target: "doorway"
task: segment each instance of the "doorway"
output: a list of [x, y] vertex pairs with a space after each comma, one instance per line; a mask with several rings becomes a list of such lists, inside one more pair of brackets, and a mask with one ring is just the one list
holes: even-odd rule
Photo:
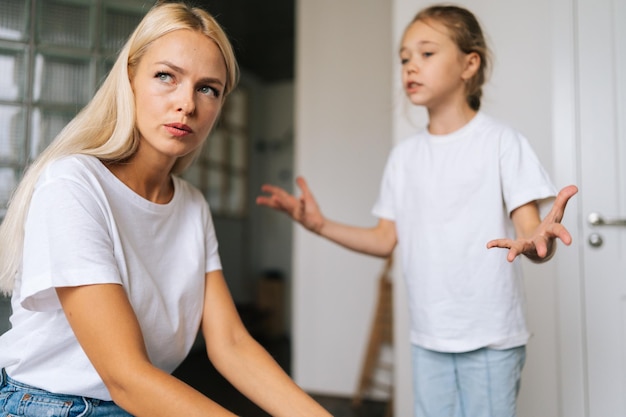
[[577, 177], [580, 188], [578, 203], [571, 213], [577, 222], [578, 262], [559, 266], [561, 279], [560, 312], [562, 319], [561, 337], [562, 341], [561, 376], [563, 387], [562, 415], [574, 417], [616, 417], [626, 415], [626, 296], [626, 190], [626, 32], [622, 24], [626, 19], [626, 6], [623, 1], [602, 0], [598, 1], [583, 0], [576, 2], [558, 2], [564, 16], [571, 16], [571, 26], [561, 20], [559, 32], [572, 34], [572, 39], [561, 38], [560, 63], [572, 62], [570, 69], [560, 68], [565, 77], [559, 80], [557, 100], [564, 118], [557, 120], [557, 128], [563, 128], [557, 136], [557, 148], [563, 151], [557, 159], [560, 174]]

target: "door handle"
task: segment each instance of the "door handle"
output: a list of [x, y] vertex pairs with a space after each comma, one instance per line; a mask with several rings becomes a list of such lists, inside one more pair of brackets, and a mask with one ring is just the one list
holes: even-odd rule
[[588, 220], [589, 224], [593, 226], [626, 226], [626, 219], [607, 219], [603, 218], [601, 214], [595, 212], [589, 213]]

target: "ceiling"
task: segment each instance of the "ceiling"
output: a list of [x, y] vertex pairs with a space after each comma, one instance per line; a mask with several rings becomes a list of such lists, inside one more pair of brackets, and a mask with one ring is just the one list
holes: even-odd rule
[[230, 39], [236, 54], [240, 67], [244, 70], [257, 76], [264, 82], [274, 82], [288, 80], [292, 80], [294, 75], [294, 19], [295, 0], [195, 0], [199, 5], [209, 11], [219, 22], [223, 27]]

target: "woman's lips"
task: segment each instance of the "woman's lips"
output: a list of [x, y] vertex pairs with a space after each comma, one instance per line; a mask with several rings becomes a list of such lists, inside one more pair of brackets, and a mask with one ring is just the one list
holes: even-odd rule
[[179, 137], [185, 136], [189, 134], [193, 133], [193, 130], [187, 125], [179, 123], [170, 123], [172, 124], [167, 124], [166, 123], [165, 128], [168, 132], [174, 136]]

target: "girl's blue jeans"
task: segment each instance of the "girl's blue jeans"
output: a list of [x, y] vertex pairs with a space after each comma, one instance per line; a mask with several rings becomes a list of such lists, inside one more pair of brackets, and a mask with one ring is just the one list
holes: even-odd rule
[[9, 378], [3, 368], [0, 377], [0, 417], [121, 417], [133, 417], [111, 401], [106, 401], [78, 396], [70, 395], [56, 394], [21, 383]]
[[525, 346], [503, 350], [485, 348], [463, 353], [448, 353], [432, 351], [413, 345], [412, 349], [415, 410], [415, 417], [516, 417], [516, 402], [520, 386], [521, 374], [525, 359]]

